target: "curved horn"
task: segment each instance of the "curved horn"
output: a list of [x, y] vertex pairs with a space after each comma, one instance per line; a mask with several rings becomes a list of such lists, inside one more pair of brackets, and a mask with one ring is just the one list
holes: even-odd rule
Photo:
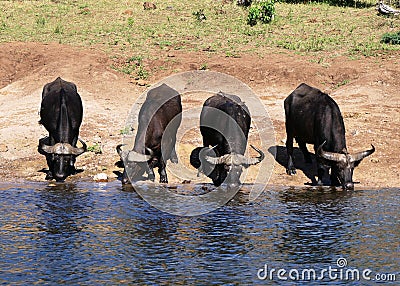
[[259, 149], [252, 145], [250, 145], [252, 149], [253, 148], [257, 153], [259, 153], [260, 156], [253, 158], [249, 158], [247, 164], [248, 165], [254, 165], [259, 163], [264, 160], [265, 156], [265, 154]]
[[119, 156], [121, 157], [122, 152], [122, 148], [120, 147], [127, 145], [125, 144], [120, 144], [116, 146], [116, 150]]
[[368, 150], [359, 152], [354, 154], [351, 154], [350, 157], [350, 161], [353, 162], [361, 161], [361, 160], [375, 152], [375, 148], [374, 145], [371, 144], [372, 148]]
[[133, 151], [129, 151], [127, 156], [127, 160], [131, 162], [146, 162], [150, 160], [152, 156], [153, 152], [150, 150], [151, 151], [150, 154], [152, 155], [148, 155], [142, 154], [132, 150]]
[[340, 162], [340, 161], [344, 162], [346, 161], [346, 157], [344, 154], [329, 152], [323, 150], [322, 147], [326, 144], [326, 140], [318, 147], [317, 152], [318, 155], [323, 158], [330, 161]]
[[229, 157], [233, 155], [230, 154], [228, 154], [218, 157], [205, 156], [205, 159], [208, 163], [216, 165], [219, 164], [227, 164], [229, 160]]
[[265, 154], [259, 149], [253, 146], [253, 145], [249, 145], [260, 154], [260, 156], [253, 158], [247, 158], [243, 155], [241, 154], [230, 153], [220, 157], [214, 157], [206, 156], [205, 158], [209, 163], [214, 164], [240, 165], [242, 165], [247, 168], [251, 165], [254, 165], [259, 163], [265, 158]]
[[152, 151], [150, 148], [146, 147], [146, 149], [149, 153], [152, 158], [154, 155], [153, 149]]
[[[205, 154], [204, 158], [208, 163], [215, 165], [220, 164], [229, 164], [228, 161], [230, 161], [231, 154], [225, 154], [225, 155], [218, 157], [213, 157], [206, 155]], [[206, 154], [215, 149], [218, 145], [216, 145], [210, 148], [208, 147], [203, 148], [200, 152], [200, 158], [202, 154], [206, 153]], [[214, 152], [213, 152], [214, 154], [216, 153]]]
[[236, 155], [232, 157], [233, 161], [233, 164], [237, 165], [241, 165], [246, 168], [247, 168], [252, 165], [255, 165], [259, 163], [264, 160], [265, 156], [264, 152], [252, 145], [250, 145], [252, 149], [254, 149], [258, 154], [259, 152], [259, 156], [251, 158], [248, 158], [243, 155], [239, 154], [234, 154]]
[[55, 145], [51, 146], [47, 145], [43, 143], [42, 143], [39, 145], [39, 149], [46, 153], [50, 154], [54, 153], [54, 149]]
[[68, 153], [76, 156], [78, 156], [82, 154], [87, 151], [87, 146], [85, 142], [83, 140], [79, 139], [77, 139], [81, 142], [82, 146], [81, 148], [74, 147], [69, 144], [68, 145], [70, 153]]
[[40, 144], [39, 148], [44, 152], [49, 154], [66, 155], [73, 155], [78, 156], [87, 151], [87, 147], [86, 143], [83, 140], [79, 139], [83, 146], [82, 148], [73, 147], [71, 144], [67, 143], [57, 143], [54, 145], [50, 146], [43, 143]]

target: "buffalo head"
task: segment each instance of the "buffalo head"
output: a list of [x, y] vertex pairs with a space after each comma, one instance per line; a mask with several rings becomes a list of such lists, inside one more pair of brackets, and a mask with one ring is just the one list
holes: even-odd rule
[[[147, 171], [148, 167], [148, 161], [152, 159], [153, 155], [153, 150], [146, 148], [150, 155], [142, 154], [132, 150], [127, 151], [123, 151], [121, 147], [125, 144], [119, 144], [116, 149], [124, 166], [124, 170], [122, 178], [122, 183], [125, 184], [129, 183], [129, 177], [134, 179], [138, 179]], [[128, 176], [127, 172], [127, 168], [129, 171], [129, 176]]]
[[238, 186], [240, 183], [240, 178], [242, 171], [242, 167], [247, 168], [252, 165], [255, 165], [261, 162], [265, 156], [261, 150], [251, 145], [250, 146], [259, 153], [260, 156], [253, 158], [248, 158], [241, 154], [231, 153], [220, 156], [214, 152], [215, 147], [211, 148], [207, 147], [198, 147], [193, 150], [190, 156], [190, 161], [191, 165], [207, 176], [212, 179], [215, 185], [218, 186], [225, 181], [232, 187]]
[[70, 175], [75, 173], [74, 163], [76, 157], [82, 154], [87, 151], [87, 146], [85, 142], [80, 139], [79, 140], [82, 144], [81, 148], [74, 147], [68, 143], [57, 143], [53, 145], [47, 145], [46, 142], [49, 143], [49, 136], [39, 140], [38, 152], [45, 155], [48, 162], [49, 168], [49, 175], [48, 180], [53, 178], [57, 181], [63, 181]]
[[325, 161], [336, 173], [339, 181], [344, 189], [349, 190], [354, 190], [354, 183], [352, 179], [354, 168], [357, 167], [364, 158], [370, 155], [375, 152], [375, 148], [372, 144], [372, 148], [368, 150], [352, 154], [348, 153], [345, 148], [341, 153], [328, 152], [323, 150], [323, 147], [326, 141], [318, 147], [317, 151], [317, 155]]

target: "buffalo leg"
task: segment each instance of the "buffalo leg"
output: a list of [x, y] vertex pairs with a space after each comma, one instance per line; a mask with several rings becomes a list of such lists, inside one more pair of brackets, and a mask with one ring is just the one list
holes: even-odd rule
[[161, 159], [159, 163], [158, 171], [160, 176], [160, 183], [168, 183], [167, 175], [166, 170], [166, 166], [165, 162]]
[[306, 143], [297, 141], [298, 144], [300, 149], [302, 152], [306, 163], [308, 164], [312, 163], [312, 161], [310, 153], [309, 154], [308, 150], [306, 146]]
[[175, 147], [173, 147], [170, 157], [171, 162], [176, 164], [177, 162], [178, 164], [178, 157], [176, 152]]
[[148, 177], [148, 179], [152, 181], [153, 183], [155, 180], [155, 176], [154, 171], [152, 167], [149, 167], [147, 171]]
[[328, 170], [328, 168], [320, 162], [318, 162], [317, 165], [318, 170], [317, 171], [318, 175], [318, 179], [317, 184], [320, 186], [324, 185], [323, 184], [323, 178], [325, 174]]
[[296, 174], [296, 170], [294, 165], [293, 156], [293, 136], [291, 136], [288, 132], [287, 136], [288, 135], [286, 142], [286, 146], [288, 158], [288, 162], [286, 172], [288, 175], [292, 175]]
[[122, 184], [127, 184], [129, 183], [129, 179], [126, 171], [125, 168], [124, 169], [121, 181], [122, 181]]
[[172, 146], [171, 152], [170, 154], [170, 158], [171, 162], [175, 164], [178, 163], [178, 158], [175, 147], [176, 143], [176, 137], [174, 136], [172, 136], [170, 144], [170, 146]]

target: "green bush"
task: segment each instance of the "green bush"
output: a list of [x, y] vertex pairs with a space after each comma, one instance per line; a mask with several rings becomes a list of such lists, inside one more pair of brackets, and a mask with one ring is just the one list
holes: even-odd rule
[[385, 33], [382, 37], [381, 43], [382, 42], [388, 44], [399, 45], [400, 43], [400, 31], [396, 32], [390, 33]]
[[273, 0], [260, 0], [262, 1], [253, 2], [249, 10], [247, 21], [247, 25], [248, 23], [251, 27], [252, 26], [256, 25], [258, 21], [265, 24], [269, 23], [274, 19], [275, 11], [275, 1]]

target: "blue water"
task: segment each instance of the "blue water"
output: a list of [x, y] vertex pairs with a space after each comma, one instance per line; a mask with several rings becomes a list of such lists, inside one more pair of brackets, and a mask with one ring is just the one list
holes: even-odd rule
[[[175, 216], [160, 211], [150, 205], [130, 188], [123, 189], [118, 181], [105, 184], [92, 183], [60, 184], [51, 187], [46, 183], [30, 183], [18, 185], [0, 184], [0, 284], [5, 285], [250, 285], [303, 285], [305, 281], [293, 281], [289, 276], [289, 270], [314, 269], [323, 280], [311, 279], [311, 285], [374, 285], [378, 276], [393, 280], [393, 276], [387, 277], [380, 275], [393, 274], [399, 284], [400, 243], [399, 208], [400, 200], [399, 189], [370, 190], [346, 192], [323, 188], [300, 189], [288, 188], [267, 189], [255, 202], [249, 202], [246, 194], [240, 193], [228, 204], [208, 214], [192, 217]], [[370, 270], [369, 279], [345, 279], [344, 274], [347, 269]], [[327, 273], [322, 271], [330, 268], [337, 268], [336, 277], [329, 278]], [[279, 279], [276, 272], [284, 268], [286, 280]], [[347, 266], [339, 267], [336, 260], [346, 258]]]

